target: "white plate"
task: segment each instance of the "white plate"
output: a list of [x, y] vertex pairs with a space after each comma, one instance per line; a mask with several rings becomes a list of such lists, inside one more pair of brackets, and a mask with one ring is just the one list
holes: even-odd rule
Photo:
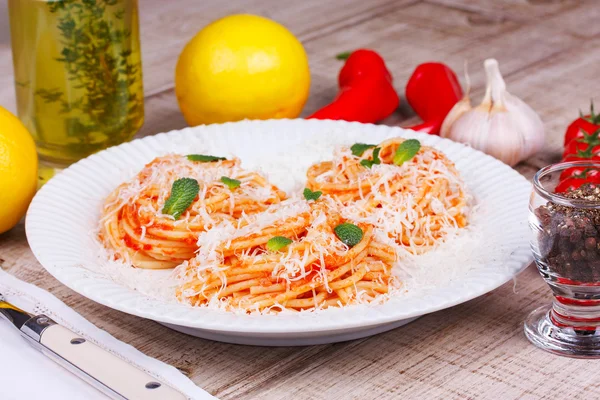
[[[27, 213], [26, 228], [29, 244], [40, 263], [58, 280], [80, 294], [114, 309], [157, 321], [182, 332], [219, 341], [260, 345], [305, 345], [347, 340], [382, 332], [407, 323], [422, 315], [453, 306], [489, 292], [511, 279], [532, 261], [528, 244], [527, 207], [531, 184], [519, 174], [499, 161], [463, 145], [438, 137], [392, 127], [333, 121], [301, 120], [274, 120], [270, 121], [247, 121], [191, 128], [136, 140], [93, 155], [71, 166], [47, 183], [36, 195]], [[477, 245], [459, 247], [460, 241], [446, 243], [453, 251], [432, 251], [422, 259], [432, 271], [443, 271], [432, 275], [444, 277], [446, 269], [455, 273], [424, 288], [393, 299], [382, 305], [372, 306], [365, 305], [290, 315], [242, 315], [187, 306], [146, 295], [111, 277], [100, 266], [104, 256], [93, 235], [103, 200], [120, 183], [131, 177], [156, 156], [172, 152], [184, 154], [199, 153], [240, 157], [245, 168], [261, 168], [273, 182], [286, 191], [303, 187], [306, 168], [315, 161], [331, 158], [333, 147], [358, 142], [376, 143], [393, 136], [413, 137], [446, 153], [456, 164], [478, 205], [470, 226], [470, 234], [479, 240]]]

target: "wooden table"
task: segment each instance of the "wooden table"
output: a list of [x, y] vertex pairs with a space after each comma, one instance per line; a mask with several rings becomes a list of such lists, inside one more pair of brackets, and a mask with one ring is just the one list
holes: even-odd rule
[[[27, 245], [23, 224], [0, 236], [0, 268], [49, 291], [99, 327], [153, 357], [174, 365], [199, 385], [222, 399], [350, 399], [435, 398], [453, 399], [478, 398], [527, 399], [567, 397], [577, 399], [600, 397], [600, 371], [597, 362], [563, 358], [545, 353], [527, 342], [521, 324], [531, 310], [550, 301], [550, 292], [532, 265], [514, 281], [484, 296], [448, 310], [431, 314], [401, 328], [374, 337], [338, 344], [309, 347], [266, 348], [231, 345], [194, 338], [170, 330], [154, 322], [123, 314], [92, 302], [62, 286], [37, 263]], [[404, 93], [404, 85], [417, 63], [441, 59], [459, 72], [468, 59], [475, 101], [479, 101], [484, 89], [483, 59], [497, 57], [509, 89], [539, 112], [546, 125], [547, 146], [541, 154], [517, 166], [517, 170], [529, 178], [539, 167], [559, 159], [562, 135], [568, 123], [587, 107], [592, 96], [600, 103], [600, 49], [600, 2], [571, 0], [392, 0], [300, 1], [288, 0], [206, 1], [181, 0], [175, 1], [143, 0], [140, 5], [147, 120], [139, 136], [185, 127], [173, 91], [173, 70], [179, 51], [195, 32], [210, 21], [230, 13], [247, 12], [268, 16], [286, 25], [303, 41], [309, 56], [312, 75], [311, 95], [303, 115], [307, 115], [330, 100], [336, 94], [336, 75], [341, 65], [333, 55], [362, 46], [377, 49], [386, 58], [399, 93]], [[0, 0], [0, 104], [14, 111], [15, 105], [5, 0]], [[383, 123], [405, 126], [418, 121], [405, 101], [398, 112]]]

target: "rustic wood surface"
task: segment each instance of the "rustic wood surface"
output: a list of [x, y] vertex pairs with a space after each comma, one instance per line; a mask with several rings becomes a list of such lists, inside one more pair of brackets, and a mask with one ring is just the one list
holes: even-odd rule
[[[484, 296], [458, 306], [426, 316], [406, 326], [374, 337], [337, 344], [308, 347], [266, 348], [231, 345], [194, 338], [170, 330], [158, 324], [100, 306], [62, 286], [37, 263], [27, 245], [23, 224], [0, 236], [0, 268], [49, 291], [98, 326], [149, 355], [176, 366], [202, 388], [223, 399], [351, 399], [436, 398], [453, 399], [476, 398], [512, 399], [571, 398], [600, 398], [600, 372], [594, 362], [564, 358], [545, 353], [527, 342], [521, 324], [531, 310], [550, 301], [550, 292], [532, 265], [512, 282]], [[515, 168], [529, 179], [538, 168], [558, 159], [564, 127], [594, 98], [600, 103], [599, 52], [596, 45], [600, 35], [600, 2], [572, 0], [396, 0], [292, 1], [247, 0], [243, 1], [143, 0], [140, 5], [147, 118], [140, 137], [186, 126], [177, 106], [173, 89], [173, 71], [177, 56], [186, 41], [207, 22], [231, 13], [248, 12], [268, 16], [288, 26], [304, 43], [310, 59], [312, 78], [311, 94], [303, 116], [332, 100], [336, 92], [336, 75], [341, 65], [333, 56], [339, 52], [367, 46], [381, 51], [394, 75], [397, 92], [403, 93], [405, 83], [417, 63], [439, 59], [461, 72], [465, 59], [469, 62], [473, 98], [478, 102], [484, 89], [483, 59], [497, 57], [510, 91], [523, 99], [541, 114], [549, 138], [544, 152]], [[6, 0], [0, 0], [0, 105], [15, 110]], [[383, 123], [405, 126], [419, 120], [404, 101], [398, 112]]]

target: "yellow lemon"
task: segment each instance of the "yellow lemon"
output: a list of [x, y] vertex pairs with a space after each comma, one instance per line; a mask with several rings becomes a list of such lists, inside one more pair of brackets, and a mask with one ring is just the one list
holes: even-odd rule
[[224, 17], [203, 28], [185, 47], [178, 60], [175, 77], [175, 89], [180, 108], [189, 125], [216, 123], [247, 119], [294, 118], [299, 115], [308, 97], [310, 82], [310, 76], [307, 55], [301, 43], [282, 25], [266, 18], [253, 15], [241, 14]]
[[26, 211], [37, 187], [37, 174], [38, 160], [34, 142], [29, 133], [18, 118], [0, 106], [0, 229], [0, 233], [7, 231], [17, 224]]

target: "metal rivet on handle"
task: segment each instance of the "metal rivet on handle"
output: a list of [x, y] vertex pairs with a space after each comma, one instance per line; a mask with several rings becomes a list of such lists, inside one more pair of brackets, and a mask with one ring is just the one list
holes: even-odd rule
[[83, 343], [87, 341], [83, 338], [75, 338], [70, 341], [70, 343], [74, 345], [82, 344]]
[[144, 386], [148, 389], [156, 389], [160, 387], [161, 387], [161, 383], [157, 382], [149, 382]]

